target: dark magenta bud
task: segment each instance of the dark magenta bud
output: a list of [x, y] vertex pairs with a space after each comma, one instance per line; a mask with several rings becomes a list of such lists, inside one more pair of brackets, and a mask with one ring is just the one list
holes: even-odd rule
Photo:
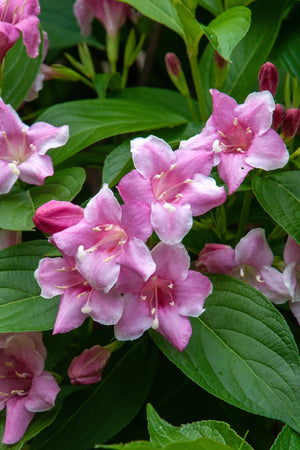
[[34, 224], [43, 232], [48, 234], [52, 234], [63, 230], [78, 223], [82, 219], [84, 215], [84, 209], [77, 205], [75, 205], [69, 202], [61, 201], [51, 200], [38, 208], [33, 219]]
[[261, 66], [258, 77], [259, 83], [259, 89], [260, 91], [267, 90], [271, 92], [274, 98], [274, 96], [275, 96], [278, 84], [278, 73], [277, 69], [275, 65], [269, 62], [267, 62]]
[[170, 52], [165, 55], [165, 62], [167, 70], [170, 76], [172, 75], [177, 78], [178, 78], [179, 74], [181, 70], [181, 64], [176, 54]]
[[297, 132], [300, 124], [300, 110], [295, 108], [289, 108], [291, 109], [287, 110], [285, 114], [282, 122], [281, 129], [282, 137], [287, 140], [289, 140], [293, 139]]
[[276, 104], [275, 106], [275, 110], [273, 112], [273, 116], [272, 127], [276, 132], [281, 125], [285, 114], [285, 112], [286, 110], [284, 106], [280, 104]]
[[81, 354], [73, 359], [68, 369], [68, 375], [72, 384], [81, 384], [86, 385], [96, 383], [102, 380], [102, 373], [109, 359], [111, 354], [109, 350], [99, 345], [92, 346], [92, 348], [84, 350]]

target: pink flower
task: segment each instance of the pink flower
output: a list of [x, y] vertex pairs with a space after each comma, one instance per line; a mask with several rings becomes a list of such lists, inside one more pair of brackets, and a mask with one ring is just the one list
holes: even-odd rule
[[43, 122], [38, 122], [29, 127], [22, 122], [17, 114], [10, 105], [6, 105], [0, 98], [0, 194], [8, 193], [18, 178], [30, 184], [42, 185], [46, 177], [53, 175], [53, 166], [50, 156], [44, 154], [51, 148], [60, 147], [66, 143], [69, 135], [68, 126], [56, 127]]
[[55, 380], [51, 374], [44, 370], [44, 361], [46, 357], [46, 349], [42, 341], [42, 335], [39, 331], [30, 333], [8, 333], [0, 335], [0, 411], [6, 406], [6, 420], [4, 434], [2, 443], [7, 444], [13, 444], [21, 439], [33, 417], [35, 412], [47, 411], [53, 407], [57, 395], [60, 390]]
[[84, 214], [84, 209], [80, 207], [69, 202], [61, 201], [51, 200], [38, 208], [33, 218], [34, 223], [41, 231], [45, 233], [50, 234], [56, 233], [76, 224], [83, 218]]
[[203, 307], [205, 299], [212, 292], [212, 285], [208, 278], [198, 272], [189, 270], [190, 261], [187, 251], [181, 243], [169, 246], [161, 242], [150, 252], [156, 265], [156, 270], [146, 282], [137, 274], [127, 269], [122, 268], [117, 288], [124, 293], [124, 309], [122, 317], [115, 327], [116, 338], [120, 340], [135, 339], [142, 335], [144, 331], [152, 327], [161, 334], [181, 352], [188, 344], [192, 331], [191, 325], [187, 316], [197, 317], [204, 311]]
[[131, 141], [131, 150], [134, 163], [137, 170], [132, 171], [123, 177], [118, 186], [121, 196], [125, 202], [132, 203], [137, 200], [151, 207], [151, 225], [161, 240], [168, 244], [179, 243], [191, 228], [193, 221], [192, 217], [200, 215], [221, 204], [226, 200], [226, 194], [223, 187], [218, 187], [213, 179], [207, 176], [211, 170], [213, 162], [213, 155], [186, 150], [173, 151], [169, 145], [161, 139], [154, 136], [150, 136], [146, 138], [137, 138]]
[[284, 282], [288, 290], [291, 297], [290, 302], [290, 308], [297, 320], [300, 326], [300, 285], [299, 281], [300, 263], [300, 245], [289, 235], [284, 250], [284, 259], [286, 266], [284, 270], [283, 275]]
[[54, 327], [53, 334], [61, 333], [65, 333], [80, 326], [89, 315], [96, 322], [106, 325], [111, 325], [117, 323], [121, 316], [123, 309], [123, 302], [120, 296], [113, 287], [108, 294], [98, 289], [94, 289], [80, 273], [76, 269], [74, 259], [69, 257], [64, 258], [59, 257], [55, 258], [46, 258], [41, 260], [38, 268], [34, 274], [42, 290], [41, 296], [45, 298], [51, 298], [57, 295], [61, 295], [60, 303], [58, 312]]
[[56, 246], [65, 254], [72, 257], [76, 257], [76, 268], [92, 287], [108, 292], [116, 282], [119, 275], [120, 267], [124, 265], [136, 271], [146, 280], [153, 272], [155, 268], [148, 248], [144, 243], [152, 233], [152, 229], [149, 219], [148, 205], [141, 204], [125, 205], [121, 207], [106, 183], [96, 196], [91, 199], [84, 211], [84, 218], [75, 225], [53, 235], [52, 239]]
[[213, 112], [201, 133], [181, 143], [180, 149], [189, 149], [207, 153], [208, 151], [213, 153], [215, 158], [214, 164], [217, 165], [220, 177], [228, 186], [229, 194], [233, 193], [240, 185], [250, 170], [257, 168], [268, 170], [282, 168], [288, 162], [289, 154], [281, 137], [271, 128], [272, 122], [272, 114], [275, 108], [274, 99], [269, 91], [251, 93], [246, 99], [244, 104], [238, 105], [234, 99], [214, 89], [210, 90], [213, 100]]
[[89, 349], [86, 349], [78, 356], [73, 359], [68, 369], [68, 375], [72, 384], [81, 384], [86, 385], [96, 383], [101, 381], [102, 377], [102, 373], [109, 359], [111, 354], [109, 350], [99, 345], [96, 345]]
[[264, 230], [259, 227], [248, 232], [240, 241], [237, 245], [234, 251], [231, 247], [220, 244], [206, 244], [205, 248], [200, 253], [197, 263], [199, 269], [203, 271], [203, 266], [206, 272], [217, 273], [224, 273], [243, 280], [262, 292], [265, 296], [275, 303], [282, 303], [289, 299], [289, 294], [283, 279], [283, 274], [271, 266], [274, 258], [273, 254], [266, 240]]
[[129, 5], [115, 0], [76, 0], [73, 10], [81, 30], [82, 35], [86, 37], [91, 34], [91, 22], [95, 16], [104, 26], [108, 34], [113, 36], [117, 35], [121, 27], [125, 24], [126, 20], [130, 13], [131, 9]]
[[4, 229], [0, 229], [0, 250], [20, 243], [22, 238], [22, 231], [13, 231]]
[[2, 0], [0, 4], [0, 63], [1, 63], [6, 53], [17, 40], [21, 30], [23, 37], [23, 42], [26, 48], [28, 55], [32, 58], [37, 57], [39, 52], [39, 45], [41, 41], [40, 37], [38, 13], [40, 13], [40, 9], [38, 0]]

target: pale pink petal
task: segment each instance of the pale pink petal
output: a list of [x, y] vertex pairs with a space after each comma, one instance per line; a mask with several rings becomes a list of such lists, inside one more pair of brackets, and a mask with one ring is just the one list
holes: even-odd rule
[[138, 293], [141, 289], [144, 283], [144, 281], [142, 277], [136, 272], [124, 266], [121, 266], [118, 280], [117, 281], [117, 291], [123, 294], [129, 293], [138, 294]]
[[33, 377], [32, 384], [28, 395], [26, 398], [25, 406], [28, 411], [35, 412], [39, 412], [46, 411], [52, 408], [55, 404], [55, 400], [57, 395], [60, 390], [59, 386], [53, 376], [49, 372], [45, 371], [39, 376]]
[[38, 56], [39, 52], [39, 46], [41, 42], [39, 27], [39, 20], [36, 16], [32, 15], [28, 17], [15, 24], [15, 27], [22, 32], [24, 45], [25, 45], [28, 56], [34, 58]]
[[161, 242], [153, 248], [151, 253], [154, 261], [156, 264], [156, 272], [159, 276], [172, 282], [181, 282], [185, 280], [188, 274], [188, 270], [190, 263], [190, 258], [183, 244], [179, 243], [174, 245], [167, 245]]
[[162, 335], [176, 348], [181, 352], [182, 352], [187, 345], [191, 336], [192, 332], [192, 328], [190, 322], [188, 318], [180, 315], [178, 313], [176, 305], [175, 306], [163, 307], [158, 309], [158, 314], [159, 326], [157, 330]]
[[135, 202], [137, 201], [144, 202], [150, 205], [155, 199], [154, 198], [151, 181], [150, 179], [145, 179], [137, 170], [133, 170], [122, 178], [118, 185], [118, 189], [121, 196], [124, 202]]
[[236, 106], [235, 113], [238, 118], [239, 122], [246, 127], [251, 127], [250, 128], [254, 134], [261, 135], [271, 128], [272, 122], [273, 112], [275, 108], [275, 104], [274, 99], [272, 95], [269, 91], [264, 91], [260, 92], [254, 92], [248, 95], [248, 96], [243, 104]]
[[143, 279], [143, 280], [147, 280], [150, 276], [155, 270], [155, 264], [152, 259], [150, 250], [148, 248], [141, 240], [133, 237], [126, 244], [123, 250], [120, 254], [116, 259], [119, 264], [137, 272]]
[[[192, 137], [185, 141], [180, 142], [179, 150], [194, 150], [203, 152], [204, 157], [207, 157], [207, 154], [212, 153], [213, 145], [214, 141], [220, 137], [215, 127], [208, 124], [207, 121], [206, 125], [200, 133]], [[208, 120], [211, 121], [211, 119]]]
[[178, 313], [184, 316], [189, 316], [196, 317], [200, 315], [204, 310], [204, 304], [205, 300], [212, 292], [212, 284], [209, 278], [196, 271], [189, 270], [187, 278], [183, 281], [177, 281], [174, 285], [174, 292], [175, 302], [178, 308]]
[[265, 266], [260, 268], [259, 273], [261, 281], [257, 283], [257, 288], [270, 300], [274, 303], [279, 304], [284, 303], [290, 299], [290, 294], [288, 289], [285, 284], [283, 274], [274, 268], [269, 266]]
[[200, 253], [196, 263], [196, 267], [202, 272], [219, 273], [229, 274], [237, 265], [235, 261], [235, 252], [233, 248], [227, 245], [221, 244], [214, 244], [207, 243], [204, 248]]
[[19, 36], [19, 31], [11, 24], [3, 22], [0, 22], [0, 63], [1, 63], [8, 50], [12, 47], [17, 40]]
[[89, 314], [92, 319], [97, 322], [104, 325], [113, 325], [117, 323], [120, 319], [122, 315], [124, 302], [119, 293], [117, 293], [115, 288], [113, 288], [107, 293], [93, 289], [88, 306], [92, 309]]
[[131, 340], [135, 339], [139, 337], [143, 334], [145, 330], [150, 329], [153, 323], [153, 318], [151, 314], [148, 302], [142, 300], [138, 295], [131, 294], [127, 294], [123, 297], [124, 303], [124, 308], [122, 316], [119, 322], [115, 325], [114, 329], [116, 338], [121, 341], [126, 340]]
[[87, 301], [87, 297], [88, 293], [85, 295], [80, 295], [82, 292], [77, 288], [68, 288], [63, 294], [60, 300], [58, 313], [56, 319], [54, 327], [53, 334], [61, 333], [65, 333], [70, 331], [75, 328], [77, 328], [83, 323], [87, 316], [87, 315], [81, 312], [81, 310]]
[[122, 214], [121, 225], [130, 237], [135, 237], [142, 240], [144, 243], [151, 235], [153, 230], [150, 219], [150, 215], [151, 209], [149, 205], [145, 203], [139, 202], [132, 202], [121, 206], [122, 210]]
[[256, 268], [259, 268], [263, 266], [271, 266], [274, 257], [272, 252], [266, 240], [265, 235], [265, 231], [259, 227], [248, 232], [246, 236], [242, 238], [235, 248], [235, 259], [237, 264], [241, 264], [250, 265]]
[[235, 113], [235, 109], [237, 105], [236, 101], [231, 97], [215, 89], [209, 89], [212, 96], [213, 104], [213, 114], [209, 119], [207, 123], [208, 126], [213, 126], [217, 129], [225, 133], [227, 128], [231, 127], [236, 116]]
[[50, 156], [46, 155], [40, 155], [35, 151], [31, 156], [22, 163], [17, 166], [20, 172], [19, 178], [29, 184], [41, 185], [44, 184], [45, 178], [53, 175], [54, 173], [53, 165]]
[[112, 191], [109, 189], [107, 184], [104, 184], [98, 194], [91, 199], [85, 209], [84, 215], [87, 222], [91, 224], [97, 225], [104, 224], [112, 224], [119, 223], [121, 219], [122, 212], [121, 211], [121, 207], [119, 204]]
[[185, 188], [183, 192], [183, 201], [191, 205], [192, 211], [192, 215], [195, 216], [201, 215], [205, 213], [213, 208], [222, 204], [226, 201], [227, 196], [224, 187], [218, 187], [214, 179], [201, 174], [196, 174], [193, 179], [191, 183], [187, 183]]
[[81, 34], [86, 37], [90, 35], [91, 33], [91, 23], [95, 15], [93, 9], [86, 0], [76, 0], [76, 1], [73, 7], [74, 14], [76, 18], [81, 30]]
[[17, 180], [18, 179], [18, 175], [12, 171], [7, 162], [0, 159], [0, 194], [5, 194], [9, 192]]
[[208, 150], [196, 151], [189, 148], [175, 151], [174, 153], [176, 157], [176, 164], [178, 167], [173, 171], [177, 170], [180, 174], [181, 179], [188, 179], [192, 178], [197, 173], [199, 173], [208, 176], [211, 172], [212, 168], [214, 164], [214, 155], [211, 148]]
[[171, 165], [175, 163], [175, 155], [170, 146], [163, 140], [152, 135], [145, 138], [136, 138], [131, 141], [131, 151], [134, 164], [139, 173], [145, 178], [151, 178], [157, 174], [167, 171]]
[[0, 229], [0, 250], [21, 243], [22, 237], [22, 231], [13, 231], [4, 229]]
[[253, 140], [252, 140], [246, 156], [245, 158], [245, 162], [253, 167], [262, 169], [267, 170], [273, 170], [284, 167], [287, 163], [289, 159], [289, 154], [287, 149], [282, 139], [277, 132], [270, 128], [267, 132], [260, 136], [254, 136]]
[[238, 153], [226, 153], [222, 152], [220, 158], [221, 156], [221, 161], [218, 166], [218, 170], [220, 177], [227, 185], [229, 194], [232, 194], [240, 185], [250, 170], [252, 170], [252, 166], [248, 165], [245, 161], [245, 155]]
[[297, 266], [298, 265], [300, 264], [300, 245], [290, 236], [288, 236], [286, 244], [284, 250], [284, 260], [286, 264], [291, 264], [289, 263], [295, 262]]
[[76, 254], [80, 245], [84, 245], [85, 248], [89, 248], [93, 246], [97, 241], [97, 232], [91, 230], [91, 225], [87, 223], [85, 219], [83, 219], [75, 225], [72, 226], [54, 234], [52, 237], [54, 244], [64, 253], [70, 256], [75, 257]]
[[20, 334], [15, 333], [7, 339], [6, 343], [5, 354], [12, 356], [15, 358], [31, 371], [34, 375], [40, 375], [44, 368], [44, 359], [42, 355], [38, 352], [32, 339], [24, 333]]
[[175, 244], [181, 241], [186, 234], [188, 233], [192, 226], [193, 221], [191, 208], [189, 204], [172, 206], [174, 204], [162, 203], [152, 204], [151, 211], [151, 221], [153, 228], [161, 240], [167, 244]]
[[32, 144], [40, 155], [44, 155], [49, 149], [60, 147], [66, 144], [69, 137], [69, 128], [66, 124], [60, 127], [56, 127], [44, 122], [37, 122], [32, 125], [28, 130], [27, 134], [28, 140], [28, 145]]
[[292, 262], [288, 264], [284, 270], [283, 274], [283, 278], [285, 285], [288, 290], [291, 297], [292, 297], [293, 301], [297, 302], [300, 301], [300, 285], [298, 281], [297, 272], [297, 264], [296, 262]]
[[300, 301], [291, 302], [291, 300], [289, 304], [291, 310], [297, 321], [300, 326]]
[[[5, 131], [9, 141], [23, 143], [23, 137], [22, 130], [28, 131], [28, 126], [22, 123], [21, 119], [16, 112], [10, 105], [6, 105], [0, 97], [0, 131]], [[3, 138], [1, 135], [1, 141], [3, 144]], [[2, 155], [2, 150], [1, 148], [0, 153]]]
[[20, 397], [15, 395], [6, 402], [6, 415], [5, 428], [2, 443], [5, 444], [14, 444], [20, 440], [23, 436], [34, 415], [34, 413], [26, 409], [25, 406], [28, 397]]

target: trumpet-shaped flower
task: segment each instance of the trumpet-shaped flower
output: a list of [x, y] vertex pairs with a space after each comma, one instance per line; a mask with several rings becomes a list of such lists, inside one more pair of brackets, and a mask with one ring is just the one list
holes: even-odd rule
[[131, 10], [130, 6], [117, 0], [76, 0], [74, 7], [74, 13], [80, 27], [83, 36], [89, 36], [91, 33], [91, 23], [94, 17], [95, 17], [102, 23], [105, 28], [107, 33], [114, 36], [118, 33], [121, 27], [125, 24], [126, 20], [129, 15]]
[[290, 308], [292, 312], [300, 325], [300, 274], [300, 245], [289, 235], [285, 246], [284, 253], [284, 260], [286, 264], [283, 274], [284, 281], [287, 288], [289, 292], [291, 297], [290, 302]]
[[157, 269], [146, 282], [138, 274], [123, 267], [118, 284], [118, 289], [124, 293], [124, 310], [121, 318], [115, 327], [116, 338], [120, 340], [135, 339], [142, 335], [144, 331], [152, 327], [161, 334], [181, 352], [188, 344], [192, 331], [191, 325], [188, 316], [198, 317], [204, 310], [203, 306], [205, 300], [212, 290], [210, 279], [196, 271], [188, 270], [190, 261], [187, 251], [181, 243], [170, 246], [160, 242], [151, 252]]
[[289, 294], [283, 279], [283, 274], [271, 266], [274, 258], [271, 250], [266, 240], [264, 230], [259, 227], [248, 232], [240, 241], [237, 245], [234, 250], [229, 246], [218, 244], [206, 244], [204, 249], [200, 253], [196, 265], [202, 271], [214, 273], [225, 273], [240, 279], [251, 285], [260, 291], [274, 303], [282, 303], [289, 299]]
[[53, 166], [50, 156], [45, 154], [49, 149], [59, 147], [63, 145], [67, 142], [69, 135], [69, 131], [68, 126], [56, 127], [43, 122], [38, 122], [29, 127], [22, 122], [17, 114], [10, 105], [6, 105], [0, 98], [0, 194], [8, 193], [18, 178], [30, 184], [42, 185], [46, 177], [53, 175]]
[[44, 370], [44, 362], [46, 355], [46, 349], [42, 341], [42, 334], [39, 332], [31, 333], [6, 333], [0, 335], [0, 411], [6, 406], [6, 419], [3, 440], [3, 444], [13, 444], [21, 439], [33, 417], [35, 412], [46, 411], [52, 408], [54, 405], [56, 397], [60, 389], [52, 375], [48, 372]]
[[76, 268], [92, 287], [108, 292], [117, 281], [121, 266], [125, 265], [135, 270], [146, 280], [153, 272], [155, 268], [149, 249], [144, 243], [152, 233], [152, 229], [149, 219], [148, 205], [141, 204], [127, 205], [120, 205], [107, 185], [104, 185], [98, 194], [90, 200], [84, 211], [84, 218], [75, 225], [53, 235], [52, 239], [56, 246], [65, 254], [72, 257], [76, 257]]
[[246, 98], [245, 103], [238, 105], [233, 98], [214, 89], [210, 90], [213, 100], [213, 112], [201, 133], [185, 141], [181, 142], [180, 149], [189, 149], [207, 153], [208, 150], [214, 154], [214, 164], [217, 165], [220, 177], [228, 186], [229, 194], [233, 193], [240, 185], [250, 170], [256, 168], [271, 170], [282, 168], [288, 162], [289, 156], [286, 146], [280, 136], [272, 128], [272, 115], [275, 108], [274, 99], [269, 91], [256, 92], [252, 93]]
[[147, 205], [151, 206], [151, 213], [150, 217], [153, 228], [161, 240], [168, 244], [179, 243], [192, 227], [192, 217], [200, 215], [221, 204], [226, 200], [226, 194], [223, 187], [218, 187], [213, 179], [207, 176], [211, 170], [213, 162], [213, 155], [188, 151], [173, 151], [169, 145], [161, 139], [154, 136], [150, 136], [146, 138], [137, 138], [131, 141], [131, 152], [136, 169], [125, 175], [118, 185], [119, 192], [125, 202], [132, 203], [137, 199]]
[[45, 298], [51, 298], [57, 295], [61, 295], [60, 303], [58, 312], [54, 327], [53, 334], [60, 333], [64, 333], [80, 326], [88, 315], [96, 322], [106, 325], [111, 325], [117, 323], [121, 316], [123, 309], [123, 302], [120, 295], [113, 289], [108, 293], [104, 293], [104, 291], [95, 289], [90, 286], [86, 280], [75, 268], [75, 259], [68, 257], [64, 258], [59, 257], [55, 258], [46, 258], [41, 260], [38, 268], [35, 272], [35, 276], [42, 290], [41, 296]]
[[40, 12], [40, 9], [38, 0], [2, 0], [0, 3], [0, 63], [1, 63], [6, 53], [14, 44], [17, 40], [21, 32], [23, 37], [23, 41], [27, 51], [27, 54], [32, 58], [37, 57], [39, 52], [39, 45], [41, 41], [40, 37], [38, 16]]

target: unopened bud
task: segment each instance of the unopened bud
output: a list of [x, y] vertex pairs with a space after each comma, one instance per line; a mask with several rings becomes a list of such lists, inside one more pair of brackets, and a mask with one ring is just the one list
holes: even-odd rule
[[300, 123], [300, 110], [295, 108], [289, 108], [291, 109], [287, 110], [285, 114], [282, 122], [281, 129], [282, 136], [284, 139], [289, 141], [294, 138], [298, 130]]
[[200, 253], [196, 263], [196, 267], [202, 272], [207, 273], [221, 273], [228, 274], [238, 265], [235, 261], [235, 252], [233, 248], [227, 245], [221, 244], [213, 244], [207, 243], [204, 248]]
[[70, 202], [51, 200], [38, 208], [33, 218], [33, 221], [37, 228], [38, 228], [43, 232], [48, 234], [52, 234], [63, 230], [76, 224], [83, 218], [84, 214], [84, 209], [77, 205], [75, 205]]
[[261, 91], [266, 90], [270, 91], [274, 98], [274, 96], [275, 96], [278, 84], [278, 73], [277, 69], [275, 65], [269, 62], [267, 62], [261, 66], [258, 77], [259, 83], [259, 90]]
[[284, 117], [285, 112], [285, 108], [284, 106], [280, 104], [276, 104], [273, 113], [272, 130], [273, 128], [276, 132], [281, 125]]
[[171, 80], [178, 90], [185, 96], [189, 94], [189, 92], [184, 73], [183, 72], [181, 66], [181, 64], [177, 56], [173, 53], [167, 53], [165, 56], [165, 60], [166, 68]]
[[96, 383], [102, 380], [102, 373], [109, 359], [111, 354], [109, 350], [99, 345], [92, 346], [92, 348], [84, 350], [81, 354], [73, 359], [68, 369], [68, 375], [72, 384], [81, 384], [86, 385]]

